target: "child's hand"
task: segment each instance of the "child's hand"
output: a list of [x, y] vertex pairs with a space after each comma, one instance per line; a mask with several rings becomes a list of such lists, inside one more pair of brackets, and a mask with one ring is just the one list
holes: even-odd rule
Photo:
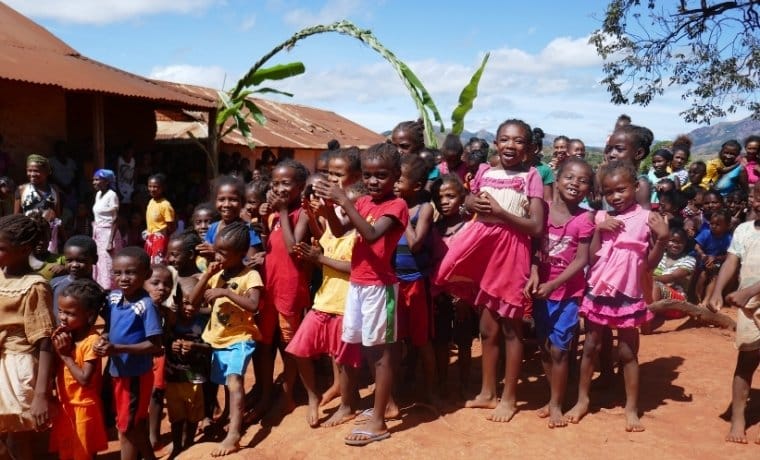
[[31, 404], [30, 411], [33, 419], [35, 420], [36, 428], [39, 431], [46, 430], [49, 426], [50, 420], [48, 394], [39, 394], [35, 393]]
[[297, 243], [294, 247], [297, 256], [301, 259], [309, 262], [313, 264], [318, 264], [319, 260], [319, 256], [323, 253], [322, 252], [321, 248], [314, 238], [312, 238], [312, 243], [308, 244], [304, 242]]
[[488, 193], [484, 192], [479, 195], [471, 200], [470, 206], [471, 210], [475, 213], [482, 214], [490, 214], [493, 212], [492, 201], [492, 197]]
[[314, 187], [315, 194], [318, 198], [339, 204], [345, 203], [348, 198], [344, 190], [340, 186], [327, 181], [319, 181], [314, 184]]
[[204, 241], [195, 247], [196, 251], [198, 251], [199, 254], [204, 257], [209, 257], [213, 256], [215, 251], [214, 250], [213, 245], [209, 243]]
[[648, 220], [648, 224], [652, 232], [657, 240], [664, 240], [668, 239], [669, 235], [669, 230], [667, 221], [662, 215], [658, 213], [650, 212]]
[[703, 300], [699, 305], [713, 312], [718, 312], [722, 308], [724, 303], [722, 297], [720, 293], [716, 293], [714, 292], [710, 298]]
[[287, 211], [288, 207], [288, 201], [286, 197], [277, 196], [273, 196], [271, 201], [271, 205], [272, 211], [283, 211], [283, 210]]
[[105, 338], [101, 337], [100, 341], [95, 345], [94, 350], [97, 355], [102, 357], [110, 355], [114, 353], [114, 345], [109, 341]]
[[215, 300], [221, 297], [225, 297], [229, 294], [229, 290], [224, 288], [213, 288], [205, 291], [204, 296], [205, 301], [210, 304]]
[[542, 299], [546, 299], [556, 288], [553, 283], [549, 282], [545, 283], [541, 283], [533, 293], [533, 298]]
[[704, 259], [704, 264], [705, 268], [710, 269], [714, 267], [716, 260], [717, 259], [713, 256], [706, 256]]
[[177, 339], [179, 340], [174, 340], [171, 345], [171, 349], [173, 353], [180, 354], [182, 353], [183, 344], [183, 340]]
[[190, 341], [182, 341], [181, 348], [181, 355], [183, 356], [187, 356], [192, 350], [192, 342]]
[[222, 267], [221, 263], [215, 261], [208, 264], [206, 272], [212, 275], [217, 273], [221, 271]]
[[65, 265], [59, 264], [55, 264], [50, 266], [50, 270], [53, 275], [54, 276], [58, 276], [62, 275], [66, 273], [66, 269]]
[[605, 220], [597, 225], [597, 229], [602, 232], [615, 232], [620, 230], [624, 228], [624, 223], [620, 220], [616, 219], [613, 217], [608, 215]]
[[537, 269], [533, 266], [527, 283], [524, 289], [523, 288], [523, 293], [526, 298], [531, 298], [534, 294], [540, 283]]
[[56, 333], [51, 337], [52, 343], [56, 352], [60, 356], [71, 356], [72, 350], [72, 338], [70, 332], [64, 331], [60, 331]]
[[269, 202], [265, 202], [260, 205], [260, 206], [258, 211], [260, 216], [265, 216], [269, 215], [272, 211], [272, 207]]
[[253, 269], [257, 269], [259, 267], [263, 267], [265, 259], [265, 252], [257, 252], [253, 257], [249, 257], [244, 260], [246, 267]]
[[744, 308], [752, 297], [747, 289], [740, 289], [727, 295], [725, 301], [726, 305], [733, 306], [739, 308]]

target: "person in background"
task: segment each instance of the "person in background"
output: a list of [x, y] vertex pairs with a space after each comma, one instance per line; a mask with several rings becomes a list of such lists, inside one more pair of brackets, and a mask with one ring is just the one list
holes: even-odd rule
[[93, 278], [105, 289], [113, 288], [112, 271], [112, 255], [120, 250], [123, 242], [116, 223], [119, 210], [119, 199], [115, 191], [116, 183], [116, 177], [113, 171], [105, 169], [98, 169], [93, 176], [93, 185], [96, 192], [92, 212], [94, 217], [92, 233], [97, 247], [98, 256]]

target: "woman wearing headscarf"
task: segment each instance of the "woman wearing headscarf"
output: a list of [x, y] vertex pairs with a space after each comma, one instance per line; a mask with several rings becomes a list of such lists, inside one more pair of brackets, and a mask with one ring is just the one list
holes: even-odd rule
[[48, 210], [54, 211], [56, 217], [60, 217], [61, 213], [61, 205], [60, 194], [57, 188], [48, 181], [51, 171], [47, 157], [35, 154], [27, 156], [26, 165], [26, 173], [29, 182], [19, 186], [16, 193], [14, 204], [14, 213], [21, 213], [29, 215], [35, 212], [43, 214]]
[[96, 193], [93, 208], [93, 238], [97, 245], [98, 259], [94, 269], [93, 278], [105, 289], [111, 289], [113, 280], [112, 275], [112, 255], [122, 248], [122, 240], [116, 224], [119, 207], [119, 200], [115, 191], [116, 179], [114, 172], [106, 169], [99, 169], [94, 173], [93, 183]]

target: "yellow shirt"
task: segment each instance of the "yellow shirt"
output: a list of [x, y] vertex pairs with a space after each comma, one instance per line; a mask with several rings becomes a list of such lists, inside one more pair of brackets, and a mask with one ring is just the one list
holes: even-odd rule
[[[349, 273], [340, 272], [323, 264], [323, 282], [315, 296], [313, 309], [331, 314], [343, 315], [349, 286]], [[336, 260], [350, 262], [356, 237], [355, 229], [339, 237], [335, 237], [328, 227], [320, 239], [320, 244], [323, 248], [325, 257]]]
[[[254, 314], [233, 303], [228, 297], [220, 297], [213, 301], [211, 316], [202, 335], [202, 339], [214, 348], [226, 348], [238, 342], [261, 339], [260, 333], [254, 321]], [[212, 276], [207, 283], [207, 288], [227, 288], [240, 295], [245, 295], [251, 288], [263, 288], [263, 283], [261, 277], [256, 271], [247, 268], [239, 274], [228, 280], [223, 279], [220, 272]]]
[[724, 167], [723, 163], [719, 158], [715, 158], [706, 162], [706, 173], [700, 185], [707, 190], [710, 186], [712, 182], [713, 184], [718, 178], [718, 170]]
[[49, 285], [43, 277], [37, 274], [27, 274], [20, 277], [7, 277], [0, 269], [0, 351], [10, 353], [32, 353], [36, 348], [36, 343], [41, 339], [50, 337], [55, 325], [52, 310], [52, 291]]
[[146, 224], [148, 233], [155, 233], [162, 232], [166, 230], [169, 222], [175, 222], [175, 212], [168, 200], [163, 198], [158, 201], [151, 199], [146, 210]]

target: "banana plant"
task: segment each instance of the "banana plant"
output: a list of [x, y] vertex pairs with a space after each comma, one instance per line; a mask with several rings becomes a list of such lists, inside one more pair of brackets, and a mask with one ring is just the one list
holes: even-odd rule
[[479, 83], [483, 72], [491, 53], [486, 53], [480, 65], [460, 94], [458, 104], [454, 109], [451, 116], [452, 124], [451, 134], [461, 135], [464, 129], [464, 119], [467, 113], [472, 109], [474, 100], [477, 96]]

